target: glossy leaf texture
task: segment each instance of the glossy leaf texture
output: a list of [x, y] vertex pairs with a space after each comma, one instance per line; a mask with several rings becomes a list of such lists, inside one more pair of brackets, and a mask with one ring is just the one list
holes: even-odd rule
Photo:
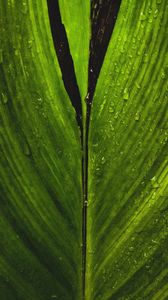
[[63, 0], [59, 0], [59, 4], [61, 13], [62, 21], [65, 27], [69, 43], [70, 49], [71, 54], [73, 59], [76, 76], [79, 88], [82, 101], [83, 117], [85, 120], [86, 110], [85, 98], [87, 94], [88, 84], [88, 67], [89, 55], [90, 33], [90, 1], [88, 0], [82, 1], [84, 0], [75, 0], [71, 1]]
[[56, 57], [49, 25], [47, 2], [42, 0], [8, 1], [0, 0], [0, 89], [1, 93], [0, 106], [0, 247], [0, 300], [16, 300], [80, 299], [82, 282], [81, 275], [82, 253], [81, 249], [82, 239], [82, 195], [81, 162], [81, 149], [80, 134], [76, 121], [74, 110], [64, 88], [62, 77]]
[[89, 140], [88, 210], [87, 227], [87, 256], [86, 299], [92, 300], [96, 299], [111, 300], [143, 299], [148, 300], [163, 300], [168, 298], [168, 270], [167, 266], [168, 260], [168, 194], [168, 149], [167, 145], [168, 137], [168, 50], [168, 5], [166, 0], [149, 1], [123, 0], [112, 37], [106, 55], [105, 60], [97, 84], [92, 107]]

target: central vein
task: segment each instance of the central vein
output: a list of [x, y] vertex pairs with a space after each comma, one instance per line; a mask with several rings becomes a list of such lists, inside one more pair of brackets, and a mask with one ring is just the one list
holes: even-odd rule
[[83, 196], [82, 219], [82, 290], [83, 300], [85, 300], [86, 280], [87, 241], [87, 215], [88, 193], [88, 147], [89, 129], [91, 109], [92, 102], [97, 80], [104, 58], [111, 35], [114, 27], [121, 2], [121, 0], [114, 1], [106, 0], [101, 1], [99, 0], [91, 0], [91, 29], [90, 52], [89, 64], [88, 81], [88, 92], [85, 99], [86, 105], [86, 116], [82, 116], [82, 103], [76, 77], [74, 66], [69, 47], [69, 45], [65, 29], [62, 23], [58, 2], [54, 0], [47, 0], [48, 4], [48, 9], [53, 40], [57, 56], [60, 66], [65, 87], [76, 113], [76, 117], [77, 123], [80, 129], [81, 135], [82, 161], [82, 180]]

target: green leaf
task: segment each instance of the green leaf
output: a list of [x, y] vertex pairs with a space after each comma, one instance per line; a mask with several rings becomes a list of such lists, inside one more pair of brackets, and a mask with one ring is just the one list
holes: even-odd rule
[[1, 250], [0, 259], [0, 296], [1, 300], [28, 299], [34, 300], [47, 299], [81, 299], [81, 276], [82, 254], [81, 250], [82, 238], [82, 194], [81, 171], [81, 153], [80, 134], [76, 122], [74, 110], [64, 88], [62, 77], [55, 54], [50, 28], [46, 1], [0, 1], [0, 18], [1, 22], [0, 31], [1, 58], [0, 65], [0, 89], [1, 93], [0, 106], [0, 234], [0, 246]]
[[[86, 244], [86, 257], [84, 257], [83, 236], [83, 200], [82, 181], [88, 166], [82, 166], [82, 160], [87, 159], [87, 152], [83, 153], [87, 147], [86, 139], [82, 150], [80, 133], [77, 125], [75, 112], [65, 90], [60, 69], [56, 57], [49, 24], [47, 2], [40, 0], [10, 1], [0, 0], [0, 155], [0, 299], [5, 300], [45, 300], [50, 299], [71, 300], [130, 300], [163, 300], [168, 298], [167, 284], [168, 280], [167, 260], [168, 256], [168, 207], [167, 203], [168, 185], [167, 145], [168, 135], [167, 125], [168, 117], [167, 103], [168, 89], [167, 80], [168, 70], [167, 5], [166, 0], [149, 1], [123, 0], [118, 18], [98, 81], [92, 107], [88, 146], [89, 151]], [[68, 37], [83, 105], [83, 125], [86, 117], [86, 105], [84, 101], [87, 92], [90, 27], [89, 23], [90, 13], [89, 1], [66, 1], [59, 1], [63, 21]], [[86, 258], [86, 281], [82, 265]], [[83, 135], [87, 139], [86, 128]]]
[[86, 299], [92, 300], [97, 299], [109, 300], [144, 299], [167, 299], [168, 295], [167, 283], [168, 279], [167, 259], [168, 255], [168, 222], [168, 207], [167, 203], [168, 187], [168, 149], [167, 145], [168, 135], [168, 112], [167, 107], [168, 87], [167, 83], [168, 67], [168, 42], [167, 31], [168, 21], [167, 17], [168, 11], [167, 1], [152, 1], [123, 0], [113, 35], [111, 39], [102, 69], [99, 77], [93, 102], [91, 118], [89, 141], [89, 168], [87, 246], [87, 256]]
[[62, 21], [65, 26], [66, 31], [69, 42], [71, 54], [73, 59], [78, 84], [82, 100], [83, 116], [85, 120], [86, 109], [85, 98], [87, 94], [88, 84], [88, 71], [87, 73], [88, 68], [89, 54], [90, 32], [90, 1], [86, 0], [85, 1], [79, 0], [70, 1], [64, 0], [59, 0], [60, 9], [62, 18]]

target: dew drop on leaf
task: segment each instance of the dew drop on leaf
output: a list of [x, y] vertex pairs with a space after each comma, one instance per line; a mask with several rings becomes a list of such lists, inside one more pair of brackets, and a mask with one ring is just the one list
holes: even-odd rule
[[32, 47], [33, 41], [32, 40], [28, 40], [28, 48], [31, 49]]
[[8, 99], [7, 95], [2, 92], [1, 94], [2, 100], [2, 101], [5, 105], [8, 101]]
[[101, 162], [103, 164], [105, 164], [106, 161], [104, 157], [102, 157]]
[[88, 203], [85, 199], [84, 203], [84, 207], [85, 205], [87, 208], [88, 204]]
[[140, 113], [138, 111], [135, 115], [135, 120], [138, 121], [139, 121], [140, 117]]
[[154, 200], [156, 197], [156, 192], [153, 193], [151, 198]]
[[129, 251], [132, 251], [130, 252], [134, 251], [134, 247], [130, 246], [132, 247], [129, 247]]
[[151, 182], [152, 186], [154, 189], [159, 188], [160, 185], [159, 184], [157, 181], [156, 177], [155, 175], [152, 179], [151, 177]]
[[114, 112], [114, 107], [109, 107], [109, 112], [112, 113]]
[[94, 144], [93, 143], [93, 147], [98, 147], [98, 143]]
[[28, 12], [28, 7], [26, 2], [23, 2], [22, 12], [23, 14], [27, 14]]
[[118, 119], [118, 114], [117, 112], [114, 116], [114, 119]]
[[124, 100], [128, 100], [129, 98], [129, 93], [127, 88], [125, 88], [124, 91], [123, 98]]
[[164, 79], [165, 79], [166, 75], [165, 76], [164, 70], [161, 74], [161, 78]]
[[141, 12], [140, 17], [141, 22], [142, 21], [146, 20], [146, 18], [145, 14]]
[[89, 101], [90, 94], [88, 93], [85, 98], [85, 102], [88, 103]]
[[38, 98], [37, 100], [39, 104], [42, 104], [43, 101], [42, 98]]
[[16, 48], [14, 52], [15, 56], [19, 56], [19, 50], [17, 49]]
[[124, 48], [121, 48], [120, 51], [122, 54], [126, 51], [125, 50]]
[[145, 63], [148, 62], [148, 58], [149, 60], [148, 55], [146, 52], [144, 55], [144, 59], [143, 60]]
[[152, 9], [150, 7], [148, 10], [149, 15], [150, 14], [152, 13]]
[[157, 18], [159, 12], [157, 8], [154, 13], [154, 18]]

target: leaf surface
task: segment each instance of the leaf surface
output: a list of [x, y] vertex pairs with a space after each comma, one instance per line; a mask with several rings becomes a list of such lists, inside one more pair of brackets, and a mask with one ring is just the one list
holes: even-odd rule
[[76, 73], [77, 80], [82, 100], [83, 116], [85, 120], [86, 106], [85, 101], [84, 101], [87, 94], [88, 84], [88, 68], [89, 54], [90, 32], [90, 1], [88, 0], [84, 1], [80, 0], [69, 1], [65, 0], [60, 0], [59, 3], [61, 13], [62, 21], [65, 26], [66, 31], [69, 43], [71, 53], [73, 60]]
[[168, 122], [167, 93], [168, 58], [167, 54], [168, 48], [167, 28], [168, 24], [168, 10], [167, 1], [152, 1], [123, 0], [115, 27], [96, 88], [91, 115], [89, 142], [89, 164], [87, 240], [87, 256], [86, 299], [92, 300], [97, 299], [109, 300], [144, 299], [168, 299], [168, 271], [167, 267], [168, 247], [167, 231], [168, 209], [167, 203], [168, 181], [167, 148], [168, 133], [167, 126]]
[[[168, 298], [167, 240], [168, 218], [167, 194], [168, 190], [167, 143], [168, 137], [167, 124], [168, 118], [167, 101], [168, 51], [167, 24], [168, 7], [166, 0], [149, 1], [123, 0], [113, 35], [110, 42], [98, 81], [92, 107], [89, 134], [88, 204], [87, 211], [86, 293], [85, 300], [125, 300], [130, 299], [163, 300]], [[0, 295], [2, 300], [42, 300], [51, 299], [82, 300], [82, 207], [83, 203], [82, 186], [82, 156], [80, 134], [74, 110], [63, 85], [62, 77], [55, 54], [50, 28], [46, 1], [39, 0], [35, 1], [0, 1], [0, 155]], [[86, 106], [84, 99], [87, 93], [90, 23], [90, 1], [74, 1], [59, 1], [62, 18], [68, 37], [83, 105], [83, 118], [85, 122]]]
[[0, 0], [0, 18], [1, 22], [0, 33], [1, 56], [0, 61], [0, 89], [1, 93], [0, 106], [0, 233], [0, 246], [1, 250], [0, 259], [0, 296], [1, 300], [12, 299], [22, 300], [71, 299], [80, 299], [82, 282], [81, 275], [82, 253], [81, 249], [82, 239], [82, 194], [81, 171], [81, 152], [80, 133], [76, 122], [74, 110], [63, 86], [62, 77], [55, 53], [50, 28], [46, 1], [6, 1]]

